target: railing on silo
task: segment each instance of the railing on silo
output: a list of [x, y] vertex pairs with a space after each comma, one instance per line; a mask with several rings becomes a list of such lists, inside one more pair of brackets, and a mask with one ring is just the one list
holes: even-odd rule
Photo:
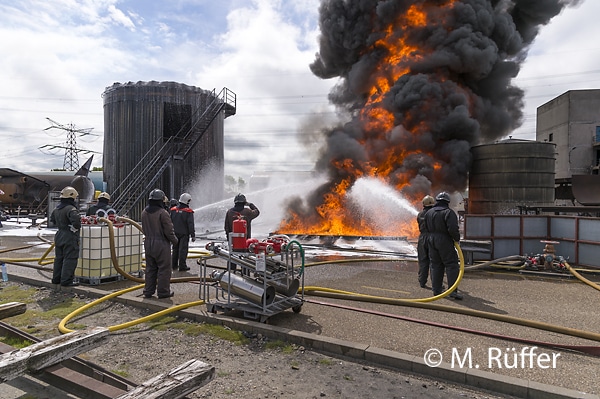
[[236, 105], [236, 94], [224, 87], [219, 94], [212, 93], [212, 100], [204, 109], [198, 108], [191, 117], [192, 121], [198, 111], [202, 113], [187, 131], [180, 130], [176, 135], [172, 136], [166, 141], [161, 138], [153, 145], [125, 178], [113, 191], [112, 196], [117, 199], [113, 202], [113, 207], [120, 215], [127, 215], [134, 219], [139, 219], [143, 205], [143, 201], [148, 192], [160, 178], [175, 156], [186, 158], [198, 143], [209, 128], [218, 114], [224, 110], [227, 115], [235, 115]]

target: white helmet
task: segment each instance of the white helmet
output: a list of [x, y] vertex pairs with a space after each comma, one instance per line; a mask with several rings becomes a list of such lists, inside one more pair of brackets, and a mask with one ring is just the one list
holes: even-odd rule
[[107, 200], [108, 202], [110, 199], [110, 195], [108, 193], [104, 192], [103, 192], [98, 195], [98, 199], [101, 199], [102, 198]]
[[180, 195], [179, 202], [184, 204], [189, 205], [192, 199], [191, 195], [188, 193], [184, 193]]
[[74, 198], [78, 197], [78, 193], [76, 189], [70, 186], [67, 186], [63, 188], [60, 193], [60, 198], [71, 198], [76, 199]]

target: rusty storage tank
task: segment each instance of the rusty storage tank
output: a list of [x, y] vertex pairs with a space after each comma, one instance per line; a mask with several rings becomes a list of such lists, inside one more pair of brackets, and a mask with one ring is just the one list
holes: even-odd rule
[[543, 142], [510, 139], [493, 144], [478, 145], [471, 148], [473, 160], [469, 178], [468, 214], [513, 214], [519, 212], [518, 206], [554, 206], [555, 190], [555, 144]]
[[[184, 129], [190, 129], [198, 125], [197, 120], [215, 97], [215, 92], [175, 82], [151, 82], [141, 82], [115, 83], [103, 92], [104, 115], [104, 144], [103, 175], [109, 192], [115, 189], [128, 175], [152, 146], [179, 134]], [[232, 113], [221, 112], [212, 122], [192, 151], [180, 164], [174, 173], [164, 172], [159, 182], [148, 188], [148, 192], [155, 187], [161, 188], [169, 197], [178, 197], [181, 192], [190, 191], [190, 185], [204, 169], [210, 167], [211, 174], [224, 176], [224, 144], [223, 131], [224, 119]], [[223, 187], [203, 191], [209, 196], [204, 201], [216, 201], [221, 199]], [[224, 180], [222, 179], [211, 179], [216, 182]]]

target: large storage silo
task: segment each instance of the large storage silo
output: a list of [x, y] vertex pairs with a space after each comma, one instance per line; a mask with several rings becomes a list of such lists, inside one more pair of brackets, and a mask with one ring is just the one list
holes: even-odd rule
[[497, 143], [475, 146], [471, 149], [473, 161], [469, 177], [469, 187], [468, 214], [509, 214], [518, 212], [518, 206], [554, 206], [555, 188], [555, 147], [554, 143], [518, 140], [511, 139]]
[[[103, 94], [104, 104], [104, 152], [103, 167], [107, 190], [111, 192], [123, 182], [144, 156], [159, 144], [173, 137], [179, 137], [195, 129], [207, 129], [202, 133], [197, 135], [200, 139], [184, 160], [177, 156], [169, 169], [164, 171], [160, 180], [147, 190], [159, 187], [170, 197], [178, 197], [181, 192], [189, 189], [189, 185], [209, 164], [212, 172], [223, 176], [224, 170], [223, 126], [225, 118], [233, 113], [221, 112], [215, 117], [207, 128], [203, 119], [205, 110], [215, 99], [215, 92], [175, 82], [152, 82], [116, 83], [106, 89]], [[207, 191], [208, 197], [204, 200], [215, 201], [221, 199], [223, 187], [217, 187]], [[223, 178], [214, 180], [223, 182]]]

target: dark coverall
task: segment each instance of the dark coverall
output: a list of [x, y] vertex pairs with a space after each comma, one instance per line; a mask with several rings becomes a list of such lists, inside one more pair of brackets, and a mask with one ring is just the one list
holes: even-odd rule
[[[235, 203], [234, 206], [227, 211], [224, 223], [224, 228], [228, 239], [229, 239], [229, 235], [233, 230], [233, 222], [241, 215], [242, 219], [246, 220], [247, 223], [246, 228], [246, 239], [251, 238], [251, 221], [259, 216], [260, 212], [258, 208], [252, 203], [247, 203], [248, 207], [246, 208], [244, 203]], [[234, 263], [229, 261], [228, 266], [231, 271], [235, 271], [238, 266]]]
[[456, 282], [459, 272], [459, 262], [458, 255], [454, 246], [454, 242], [460, 242], [460, 236], [458, 218], [455, 212], [449, 208], [448, 203], [444, 201], [437, 201], [434, 207], [429, 210], [425, 216], [426, 226], [428, 230], [428, 238], [427, 242], [431, 264], [431, 272], [432, 288], [434, 296], [442, 293], [442, 288], [444, 273], [445, 271], [448, 285], [450, 287]]
[[252, 203], [248, 203], [248, 208], [245, 207], [245, 204], [237, 203], [227, 211], [224, 224], [224, 228], [228, 238], [230, 233], [233, 231], [233, 223], [238, 217], [238, 215], [241, 215], [243, 219], [247, 221], [247, 227], [246, 238], [251, 238], [251, 221], [259, 216], [260, 212], [258, 208]]
[[60, 203], [53, 211], [50, 217], [51, 223], [58, 227], [54, 240], [55, 246], [55, 257], [53, 271], [52, 283], [66, 286], [72, 284], [74, 279], [74, 273], [77, 266], [80, 248], [80, 239], [81, 217], [75, 205], [75, 200], [71, 198], [61, 198]]
[[150, 204], [143, 210], [141, 218], [144, 237], [144, 244], [146, 264], [145, 275], [145, 286], [143, 291], [144, 297], [150, 297], [156, 292], [159, 298], [165, 298], [170, 296], [171, 262], [171, 244], [175, 245], [178, 241], [174, 231], [172, 222], [169, 214], [163, 205], [162, 201], [156, 200], [149, 200]]
[[94, 216], [98, 214], [96, 213], [100, 210], [104, 211], [104, 213], [100, 212], [98, 216], [103, 217], [108, 216], [107, 211], [112, 207], [108, 204], [108, 200], [104, 198], [99, 198], [97, 204], [93, 205], [89, 207], [86, 213], [86, 216]]
[[428, 280], [430, 267], [430, 257], [427, 242], [428, 232], [425, 219], [426, 214], [433, 206], [426, 206], [422, 211], [418, 213], [417, 218], [418, 226], [420, 234], [418, 240], [417, 246], [418, 256], [418, 279], [420, 286], [424, 288]]
[[173, 225], [175, 233], [178, 239], [178, 244], [173, 244], [172, 259], [172, 268], [181, 271], [189, 270], [186, 263], [189, 247], [189, 240], [195, 241], [194, 211], [187, 205], [183, 203], [179, 203], [178, 206], [175, 206], [170, 209], [170, 215]]

